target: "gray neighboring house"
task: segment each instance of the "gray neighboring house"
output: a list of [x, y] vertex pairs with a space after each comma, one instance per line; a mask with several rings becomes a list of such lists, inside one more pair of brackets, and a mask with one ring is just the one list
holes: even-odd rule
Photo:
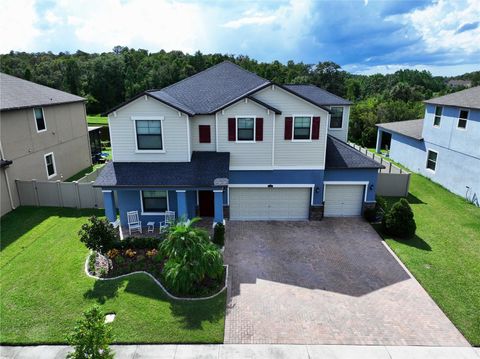
[[84, 98], [18, 78], [0, 72], [0, 106], [1, 204], [1, 216], [19, 206], [19, 199], [14, 179], [29, 180], [33, 179], [42, 180], [64, 180], [92, 164], [91, 159], [89, 137], [87, 127]]

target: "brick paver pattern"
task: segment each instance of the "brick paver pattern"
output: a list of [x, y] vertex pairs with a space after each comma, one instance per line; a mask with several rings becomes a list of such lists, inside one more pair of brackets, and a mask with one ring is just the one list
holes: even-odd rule
[[225, 343], [313, 344], [404, 345], [456, 346], [468, 346], [468, 343], [424, 290], [401, 266], [383, 245], [380, 238], [369, 224], [358, 218], [326, 219], [319, 222], [229, 222], [227, 226], [227, 239], [225, 251], [225, 262], [230, 265], [230, 272], [225, 329]]

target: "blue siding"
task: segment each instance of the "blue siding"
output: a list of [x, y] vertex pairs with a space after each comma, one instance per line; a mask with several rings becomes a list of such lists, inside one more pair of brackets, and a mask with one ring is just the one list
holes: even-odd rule
[[[120, 216], [120, 221], [123, 226], [127, 226], [127, 217], [126, 213], [129, 211], [139, 211], [141, 222], [144, 227], [148, 221], [155, 221], [157, 227], [159, 222], [164, 220], [164, 216], [158, 215], [141, 215], [141, 203], [139, 190], [117, 190], [118, 201], [118, 205]], [[190, 217], [194, 217], [195, 213], [196, 197], [196, 191], [187, 191], [187, 211]], [[169, 205], [169, 209], [176, 212], [178, 216], [177, 201], [177, 193], [173, 190], [168, 191]]]
[[[480, 159], [427, 141], [419, 141], [403, 136], [397, 134], [393, 134], [391, 144], [390, 157], [403, 165], [413, 171], [421, 174], [440, 184], [452, 192], [465, 197], [467, 186], [480, 198]], [[437, 160], [437, 164], [435, 172], [426, 169], [426, 158], [428, 149], [434, 150], [438, 153]]]
[[[378, 169], [337, 169], [335, 170], [326, 170], [324, 178], [325, 181], [346, 181], [344, 182], [353, 181], [368, 181], [369, 183], [367, 187], [367, 201], [375, 201], [376, 188], [378, 175]], [[369, 188], [373, 185], [372, 189]]]
[[323, 188], [324, 170], [318, 170], [263, 170], [261, 171], [230, 171], [230, 178], [229, 183], [232, 184], [306, 184], [313, 184], [318, 187], [319, 191], [314, 193], [313, 204], [321, 204], [323, 200]]

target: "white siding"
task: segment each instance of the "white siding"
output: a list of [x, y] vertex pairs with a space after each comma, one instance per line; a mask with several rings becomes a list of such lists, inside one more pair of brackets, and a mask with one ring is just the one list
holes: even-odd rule
[[[342, 141], [346, 142], [348, 137], [349, 119], [350, 110], [350, 106], [343, 106], [344, 109], [343, 112], [342, 128], [332, 128], [334, 129], [329, 128], [327, 133], [341, 140]], [[342, 107], [340, 106], [332, 106], [335, 107]]]
[[[142, 96], [129, 104], [116, 111], [116, 117], [113, 113], [109, 115], [109, 123], [113, 157], [114, 161], [121, 162], [135, 161], [136, 162], [184, 162], [190, 160], [189, 146], [187, 133], [188, 119], [187, 115], [183, 114], [180, 117], [178, 111], [156, 100], [149, 97]], [[165, 153], [140, 153], [136, 152], [134, 121], [130, 118], [133, 116], [164, 116], [163, 125], [163, 136]]]
[[[190, 118], [190, 129], [191, 143], [192, 151], [216, 151], [215, 136], [215, 117], [216, 116], [212, 115], [196, 116]], [[211, 143], [199, 143], [199, 125], [209, 125], [210, 127]]]
[[[282, 111], [282, 115], [276, 115], [275, 128], [275, 139], [274, 166], [277, 168], [296, 168], [300, 167], [311, 168], [324, 168], [326, 144], [326, 140], [328, 116], [328, 112], [280, 88], [271, 86], [253, 95], [254, 97]], [[295, 115], [311, 115], [320, 117], [320, 139], [309, 142], [296, 142], [284, 139], [285, 121], [285, 117], [290, 117]]]
[[[273, 113], [268, 114], [267, 110], [263, 107], [251, 101], [246, 102], [242, 100], [218, 113], [218, 152], [230, 152], [230, 169], [251, 168], [263, 168], [272, 166], [272, 148], [273, 126]], [[237, 116], [254, 116], [263, 118], [263, 141], [257, 141], [254, 143], [245, 143], [230, 141], [228, 139], [228, 119]]]

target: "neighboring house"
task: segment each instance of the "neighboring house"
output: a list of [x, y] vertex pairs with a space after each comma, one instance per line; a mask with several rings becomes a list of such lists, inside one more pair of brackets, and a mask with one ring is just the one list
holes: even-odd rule
[[107, 216], [112, 222], [116, 220], [115, 207], [119, 208], [121, 224], [125, 226], [127, 222], [126, 211], [138, 211], [145, 227], [146, 221], [161, 221], [166, 210], [174, 210], [178, 217], [214, 217], [215, 222], [222, 222], [226, 217], [235, 220], [295, 220], [320, 219], [324, 216], [349, 216], [360, 215], [364, 206], [375, 203], [375, 190], [379, 164], [345, 144], [348, 129], [350, 102], [312, 85], [277, 85], [230, 62], [224, 62], [163, 89], [144, 92], [111, 110], [108, 115], [113, 162], [107, 164], [96, 181], [95, 186], [102, 187]]
[[381, 150], [382, 136], [385, 132], [391, 134], [390, 157], [410, 169], [432, 179], [454, 193], [480, 201], [480, 86], [425, 101], [426, 106], [425, 119], [378, 124], [377, 152]]
[[447, 84], [450, 87], [467, 87], [467, 88], [472, 86], [472, 81], [470, 80], [462, 80], [452, 79], [448, 81]]
[[0, 90], [1, 168], [1, 215], [5, 214], [19, 205], [19, 199], [14, 179], [29, 180], [33, 179], [42, 180], [63, 180], [91, 165], [90, 147], [85, 112], [84, 98], [1, 73], [0, 78]]

